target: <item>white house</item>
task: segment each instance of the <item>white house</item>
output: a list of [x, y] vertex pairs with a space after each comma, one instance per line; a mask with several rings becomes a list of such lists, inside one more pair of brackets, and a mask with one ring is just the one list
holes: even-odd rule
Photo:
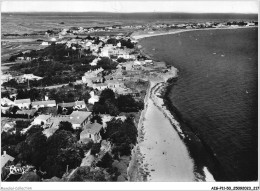
[[1, 98], [1, 106], [8, 106], [15, 105], [15, 103], [9, 99], [5, 97], [3, 98]]
[[255, 23], [251, 22], [249, 22], [249, 24], [248, 22], [246, 26], [255, 26]]
[[48, 46], [50, 44], [47, 42], [42, 42], [41, 45], [44, 46]]
[[12, 79], [13, 79], [13, 78], [11, 74], [5, 74], [1, 73], [1, 84], [5, 82], [7, 82]]
[[41, 80], [42, 78], [43, 77], [36, 76], [32, 74], [25, 74], [20, 77], [26, 80]]
[[47, 123], [47, 120], [51, 118], [51, 115], [40, 115], [34, 119], [33, 124], [37, 125], [41, 125], [42, 123], [45, 124]]
[[46, 107], [55, 107], [56, 105], [56, 101], [54, 100], [49, 100], [45, 101], [38, 101], [32, 102], [32, 107], [36, 109]]
[[82, 109], [86, 108], [86, 104], [84, 100], [80, 101], [75, 101], [75, 104], [74, 109]]
[[87, 124], [88, 123], [92, 113], [91, 112], [81, 111], [73, 111], [70, 115], [69, 119], [69, 123], [70, 121], [74, 129], [80, 128]]
[[95, 58], [90, 64], [92, 66], [96, 66], [98, 61], [102, 59], [99, 58]]
[[98, 84], [93, 84], [92, 88], [93, 86], [93, 88], [98, 90], [101, 91], [107, 88], [108, 88], [108, 84], [106, 83], [100, 83]]
[[94, 104], [94, 103], [99, 101], [99, 96], [95, 95], [94, 91], [91, 91], [90, 94], [91, 98], [89, 98], [88, 103], [95, 105]]
[[53, 42], [57, 41], [58, 40], [54, 37], [49, 40]]
[[120, 81], [116, 80], [107, 80], [106, 83], [108, 84], [108, 88], [115, 90], [116, 89], [120, 87], [124, 87], [124, 83]]
[[101, 51], [100, 56], [103, 57], [109, 57], [109, 50], [112, 48], [108, 47], [104, 47]]
[[21, 109], [29, 109], [29, 108], [31, 104], [31, 100], [29, 99], [18, 99], [14, 101], [14, 104], [20, 108]]

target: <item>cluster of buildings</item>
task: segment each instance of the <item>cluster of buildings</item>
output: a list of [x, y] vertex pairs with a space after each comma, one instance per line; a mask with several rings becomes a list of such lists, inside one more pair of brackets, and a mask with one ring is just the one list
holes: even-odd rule
[[26, 74], [15, 76], [12, 75], [8, 73], [6, 74], [2, 74], [1, 77], [1, 84], [4, 84], [2, 83], [7, 82], [13, 79], [18, 83], [24, 83], [29, 81], [33, 81], [35, 80], [37, 81], [42, 79], [42, 77], [36, 76], [32, 74]]
[[[60, 36], [72, 35], [81, 34], [87, 34], [97, 32], [107, 32], [123, 30], [142, 30], [157, 29], [178, 28], [200, 28], [215, 27], [226, 26], [230, 23], [228, 22], [205, 22], [201, 23], [180, 23], [176, 24], [164, 23], [155, 23], [139, 25], [119, 25], [95, 27], [85, 27], [87, 28], [79, 27], [75, 27], [68, 29], [62, 29], [59, 33]], [[248, 21], [244, 23], [247, 26], [255, 26], [259, 23], [252, 21]]]
[[[81, 136], [83, 138], [79, 141], [86, 143], [86, 135], [89, 141], [91, 140], [96, 143], [101, 141], [100, 131], [104, 125], [96, 123], [91, 123], [90, 119], [92, 116], [92, 112], [88, 111], [85, 101], [78, 101], [67, 103], [58, 103], [57, 105], [55, 100], [35, 101], [31, 102], [31, 99], [19, 99], [12, 101], [7, 98], [1, 98], [1, 110], [3, 114], [7, 109], [16, 105], [19, 109], [15, 114], [26, 114], [30, 115], [33, 113], [31, 120], [31, 125], [27, 128], [22, 131], [24, 133], [34, 125], [41, 125], [44, 129], [44, 134], [48, 137], [52, 135], [59, 127], [60, 122], [70, 122], [73, 129], [83, 129]], [[52, 108], [59, 107], [63, 109], [73, 108], [73, 112], [69, 115], [60, 115], [51, 113], [45, 114], [39, 114], [37, 117], [36, 114], [39, 108]], [[1, 120], [2, 131], [8, 131], [15, 126], [15, 121], [10, 118], [5, 118]]]
[[[114, 62], [118, 63], [117, 68], [106, 73], [102, 67], [85, 72], [81, 80], [78, 80], [77, 83], [84, 84], [94, 89], [90, 94], [89, 104], [94, 104], [99, 101], [99, 96], [94, 93], [99, 92], [107, 88], [111, 89], [118, 95], [131, 95], [135, 98], [139, 98], [140, 91], [132, 88], [128, 88], [126, 84], [133, 83], [140, 81], [148, 81], [154, 78], [159, 78], [165, 81], [172, 76], [176, 76], [177, 70], [173, 67], [168, 67], [165, 62], [158, 62], [147, 58], [138, 51], [124, 47], [120, 42], [114, 45], [106, 42], [111, 38], [108, 36], [100, 36], [97, 44], [95, 40], [76, 38], [69, 39], [63, 38], [70, 33], [79, 34], [100, 31], [107, 31], [115, 29], [130, 28], [134, 26], [114, 26], [116, 27], [92, 28], [85, 29], [81, 27], [77, 29], [71, 30], [63, 29], [59, 34], [59, 41], [54, 37], [51, 38], [50, 42], [60, 43], [65, 44], [69, 48], [76, 50], [80, 47], [81, 50], [89, 50], [96, 58], [89, 64], [92, 66], [98, 66], [99, 61], [101, 61], [103, 57], [107, 57]], [[96, 122], [92, 123], [90, 120], [92, 117], [92, 112], [89, 111], [85, 101], [78, 101], [66, 103], [58, 103], [54, 100], [47, 99], [40, 101], [32, 101], [29, 99], [16, 99], [13, 101], [7, 98], [1, 98], [1, 112], [4, 114], [9, 112], [12, 107], [16, 106], [19, 108], [16, 114], [27, 115], [31, 123], [28, 128], [23, 129], [22, 134], [35, 125], [39, 125], [43, 127], [43, 132], [48, 138], [58, 129], [61, 122], [67, 122], [71, 123], [73, 129], [81, 129], [79, 143], [83, 144], [87, 143], [91, 140], [95, 143], [103, 142], [100, 134], [101, 130], [106, 128], [106, 122], [110, 121], [113, 117], [108, 115], [100, 115], [102, 118], [102, 125]], [[137, 25], [135, 29], [149, 30], [149, 27], [160, 29], [158, 28], [176, 27], [180, 28], [209, 27], [214, 25], [214, 22], [194, 25], [188, 24], [169, 25], [161, 24], [149, 26]], [[25, 74], [15, 77], [7, 74], [1, 77], [1, 83], [5, 82], [11, 79], [15, 79], [19, 83], [23, 83], [32, 80], [40, 80], [43, 78], [30, 74]], [[51, 112], [42, 114], [38, 112], [40, 108], [53, 108], [65, 110], [72, 109], [72, 113], [68, 115], [63, 115]], [[2, 131], [8, 131], [15, 126], [15, 120], [10, 120], [10, 118], [6, 118], [1, 121], [2, 125]], [[118, 39], [129, 40], [134, 44], [138, 43], [126, 36], [118, 35], [112, 38]], [[3, 158], [4, 161], [13, 161], [12, 157], [4, 153]], [[49, 42], [42, 42], [42, 45], [47, 46]], [[119, 116], [123, 121], [126, 116]], [[81, 46], [76, 46], [76, 44]]]

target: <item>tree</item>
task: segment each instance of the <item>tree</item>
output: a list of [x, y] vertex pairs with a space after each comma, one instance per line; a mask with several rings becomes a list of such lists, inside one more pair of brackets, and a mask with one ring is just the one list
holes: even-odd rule
[[97, 64], [98, 67], [101, 67], [105, 70], [111, 70], [116, 69], [116, 67], [118, 64], [110, 59], [111, 58], [106, 57], [102, 57], [101, 60], [98, 61]]
[[18, 156], [19, 159], [28, 163], [30, 163], [37, 167], [37, 168], [41, 166], [41, 164], [45, 161], [46, 155], [46, 141], [47, 139], [45, 135], [41, 132], [37, 132], [28, 136], [25, 141], [19, 143], [16, 148], [16, 152], [19, 153]]
[[105, 89], [104, 89], [101, 93], [99, 101], [101, 103], [105, 103], [106, 99], [107, 100], [115, 101], [115, 94], [112, 89], [107, 89], [109, 88]]
[[59, 130], [61, 131], [57, 131], [51, 136], [47, 139], [47, 151], [48, 155], [56, 155], [60, 149], [69, 147], [75, 143], [76, 143], [77, 139], [73, 136], [72, 132], [63, 130]]
[[76, 138], [72, 133], [71, 131], [62, 130], [58, 130], [60, 131], [57, 131], [51, 136], [47, 139], [46, 156], [47, 154], [46, 160], [42, 163], [41, 168], [45, 171], [47, 172], [47, 177], [48, 177], [58, 176], [60, 179], [65, 172], [67, 167], [67, 165], [69, 165], [69, 169], [74, 168], [80, 164], [83, 157], [84, 157], [84, 153], [82, 149], [76, 146], [77, 139]]
[[98, 143], [94, 143], [92, 146], [91, 151], [91, 155], [94, 155], [100, 152], [100, 147], [102, 146]]
[[113, 116], [117, 116], [120, 112], [116, 104], [114, 103], [116, 102], [114, 102], [109, 99], [105, 101], [105, 105], [107, 109], [109, 114]]
[[137, 130], [134, 123], [132, 118], [128, 117], [123, 123], [120, 119], [114, 119], [109, 122], [107, 122], [107, 126], [106, 131], [103, 137], [105, 139], [107, 139], [111, 141], [114, 145], [112, 152], [116, 155], [130, 155], [131, 153], [131, 145], [136, 144], [137, 138]]
[[17, 120], [16, 123], [15, 127], [17, 131], [18, 130], [21, 131], [21, 130], [26, 128], [30, 125], [30, 121], [21, 120]]
[[103, 169], [91, 169], [91, 167], [85, 166], [81, 166], [83, 167], [79, 167], [77, 170], [69, 180], [69, 181], [78, 182], [93, 182], [106, 181], [104, 171], [103, 173]]
[[135, 101], [131, 95], [120, 95], [117, 100], [118, 105], [118, 109], [119, 107], [120, 111], [125, 112], [136, 112], [140, 110], [141, 109], [139, 103]]
[[93, 113], [98, 114], [103, 114], [108, 113], [107, 109], [105, 105], [98, 102], [95, 102], [93, 108]]
[[55, 176], [61, 178], [66, 170], [66, 167], [62, 167], [62, 165], [56, 162], [57, 156], [55, 155], [47, 155], [47, 158], [43, 163], [41, 167], [42, 170], [47, 172], [46, 177], [47, 178], [51, 178]]
[[67, 121], [61, 121], [59, 125], [59, 129], [57, 130], [62, 130], [69, 131], [73, 133], [74, 133], [74, 130], [71, 123]]
[[4, 145], [6, 146], [2, 146], [1, 149], [1, 154], [3, 154], [3, 151], [6, 151], [6, 153], [15, 158], [16, 158], [16, 157], [18, 154], [15, 149], [16, 149], [16, 145]]
[[108, 153], [106, 153], [103, 157], [97, 164], [98, 167], [106, 168], [110, 168], [112, 166], [113, 160], [110, 154]]
[[118, 42], [118, 40], [114, 38], [111, 38], [107, 40], [107, 44], [111, 44], [116, 45]]
[[117, 59], [117, 62], [122, 63], [122, 62], [126, 62], [127, 60], [121, 57]]
[[41, 178], [35, 173], [37, 172], [28, 172], [24, 174], [19, 178], [18, 182], [40, 182], [41, 180]]
[[84, 157], [84, 153], [81, 149], [74, 146], [72, 146], [61, 150], [57, 156], [57, 163], [59, 163], [63, 168], [69, 165], [69, 169], [72, 169], [80, 165], [83, 157]]
[[93, 123], [96, 122], [100, 124], [102, 124], [102, 118], [98, 115], [93, 115], [91, 119], [89, 120]]
[[15, 134], [8, 132], [4, 132], [4, 130], [1, 134], [1, 145], [2, 147], [8, 145], [16, 145], [21, 142], [25, 140], [26, 138], [27, 137], [19, 132], [21, 131], [16, 131]]
[[27, 136], [29, 136], [33, 134], [38, 132], [42, 132], [43, 130], [43, 128], [39, 125], [33, 125], [26, 133]]
[[18, 154], [18, 159], [22, 161], [31, 162], [30, 160], [31, 150], [31, 149], [28, 144], [24, 141], [23, 141], [18, 144], [17, 145], [15, 150]]
[[13, 106], [10, 111], [12, 114], [16, 114], [16, 113], [19, 109], [19, 107], [17, 106]]

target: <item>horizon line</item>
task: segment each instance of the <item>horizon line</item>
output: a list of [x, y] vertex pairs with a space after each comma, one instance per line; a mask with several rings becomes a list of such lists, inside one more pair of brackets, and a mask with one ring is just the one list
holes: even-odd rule
[[144, 13], [142, 14], [148, 13], [158, 13], [165, 14], [169, 13], [176, 14], [249, 14], [258, 15], [258, 13], [254, 13], [236, 12], [112, 12], [94, 11], [10, 11], [4, 12], [6, 11], [1, 11], [1, 15], [3, 13], [102, 13], [119, 14], [129, 14]]

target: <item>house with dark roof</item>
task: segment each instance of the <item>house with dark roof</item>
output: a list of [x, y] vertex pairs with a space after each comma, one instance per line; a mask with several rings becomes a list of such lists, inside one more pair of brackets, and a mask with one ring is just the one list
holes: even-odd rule
[[102, 128], [102, 125], [98, 123], [94, 122], [96, 123], [89, 124], [85, 126], [84, 125], [84, 129], [81, 133], [80, 136], [80, 143], [86, 143], [90, 141], [88, 140], [93, 140], [94, 143], [97, 143], [101, 141], [102, 139], [100, 135], [100, 132]]
[[54, 100], [48, 100], [46, 101], [38, 101], [32, 102], [32, 107], [36, 109], [46, 107], [56, 107], [56, 101]]

